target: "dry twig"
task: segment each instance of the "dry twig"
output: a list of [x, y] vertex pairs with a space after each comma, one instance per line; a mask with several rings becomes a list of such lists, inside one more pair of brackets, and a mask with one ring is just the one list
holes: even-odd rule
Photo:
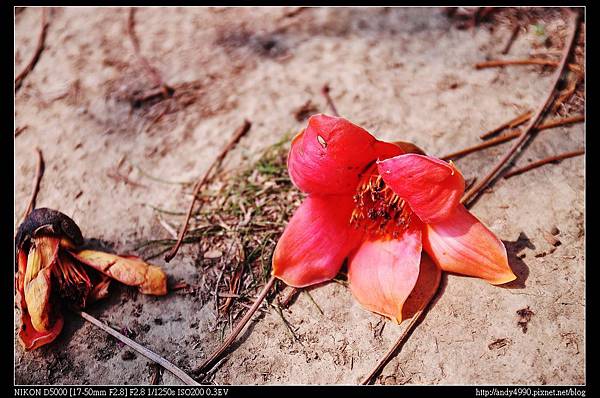
[[302, 289], [292, 287], [290, 291], [280, 302], [281, 309], [282, 308], [287, 308], [290, 304], [293, 299], [300, 293]]
[[574, 77], [570, 80], [569, 84], [566, 89], [559, 93], [559, 96], [553, 105], [551, 112], [554, 113], [565, 103], [571, 98], [576, 91], [577, 87], [581, 81], [583, 81], [584, 74], [576, 73]]
[[181, 380], [188, 385], [199, 385], [199, 383], [189, 376], [182, 370], [164, 358], [153, 352], [113, 329], [91, 315], [83, 311], [75, 312], [84, 319], [109, 334], [147, 358], [157, 363], [169, 371]]
[[197, 183], [194, 189], [192, 198], [184, 224], [180, 231], [178, 239], [174, 247], [168, 252], [164, 258], [166, 262], [170, 262], [177, 252], [182, 244], [183, 238], [188, 228], [190, 219], [192, 214], [195, 203], [201, 188], [208, 183], [212, 170], [218, 168], [226, 156], [235, 146], [242, 137], [250, 130], [251, 124], [248, 120], [245, 120], [242, 126], [237, 131], [215, 160]]
[[553, 163], [565, 159], [578, 156], [586, 154], [584, 149], [580, 149], [580, 150], [564, 153], [546, 158], [539, 161], [534, 162], [526, 166], [514, 170], [509, 172], [503, 176], [506, 179], [544, 165], [549, 163]]
[[512, 45], [516, 39], [521, 28], [520, 24], [516, 24], [513, 29], [510, 37], [501, 53], [504, 55], [508, 54]]
[[326, 100], [326, 101], [332, 112], [336, 117], [340, 116], [332, 99], [329, 93], [330, 93], [330, 88], [328, 84], [325, 84], [322, 88], [322, 93]]
[[[131, 7], [129, 12], [127, 28], [127, 32], [133, 45], [136, 56], [142, 65], [152, 78], [156, 86], [160, 88], [160, 93], [164, 98], [168, 98], [172, 96], [174, 92], [174, 89], [165, 83], [159, 73], [141, 53], [140, 44], [135, 31], [135, 8]], [[145, 97], [142, 101], [146, 99]]]
[[406, 341], [423, 315], [426, 311], [432, 300], [439, 292], [439, 287], [430, 300], [423, 309], [414, 314], [406, 328], [394, 344], [380, 360], [376, 366], [361, 383], [363, 385], [371, 384], [375, 378], [393, 357]]
[[479, 136], [482, 139], [486, 139], [507, 128], [513, 128], [525, 122], [531, 118], [533, 112], [529, 111], [509, 121], [504, 123], [501, 125]]
[[559, 68], [555, 71], [554, 80], [552, 87], [545, 101], [540, 106], [531, 119], [529, 123], [520, 136], [520, 137], [506, 153], [488, 173], [465, 194], [462, 202], [467, 202], [474, 198], [492, 179], [502, 168], [506, 163], [531, 134], [534, 130], [533, 128], [539, 121], [547, 109], [555, 94], [556, 87], [567, 63], [573, 45], [577, 30], [578, 15], [567, 9], [570, 14], [570, 32], [564, 48], [563, 54]]
[[38, 159], [37, 164], [36, 175], [33, 183], [32, 190], [28, 206], [22, 216], [22, 220], [26, 218], [30, 214], [33, 209], [35, 209], [37, 196], [40, 188], [41, 179], [42, 179], [45, 167], [43, 155], [40, 149], [36, 148]]
[[250, 309], [238, 323], [228, 337], [200, 366], [195, 373], [202, 374], [206, 374], [209, 369], [229, 347], [234, 342], [236, 338], [260, 306], [275, 283], [276, 279], [274, 275], [269, 280], [265, 285]]
[[20, 73], [16, 76], [14, 81], [15, 87], [15, 94], [21, 87], [24, 80], [27, 76], [34, 68], [38, 61], [45, 46], [45, 41], [48, 27], [49, 23], [47, 21], [47, 8], [42, 8], [41, 27], [35, 51], [30, 61]]
[[[529, 58], [527, 59], [503, 60], [491, 60], [482, 62], [475, 64], [475, 69], [480, 69], [494, 67], [501, 67], [513, 65], [535, 65], [557, 67], [561, 64], [557, 61], [544, 58]], [[571, 63], [566, 65], [573, 72], [581, 74], [583, 72], [580, 66], [576, 64]]]
[[536, 65], [551, 66], [555, 67], [559, 65], [558, 61], [551, 60], [544, 58], [529, 58], [527, 59], [501, 60], [494, 60], [486, 61], [475, 64], [475, 69], [480, 69], [494, 67], [501, 67], [511, 65]]
[[18, 137], [24, 131], [28, 128], [28, 125], [24, 125], [24, 126], [17, 127], [14, 132], [14, 138]]
[[[523, 133], [519, 130], [517, 130], [491, 139], [476, 145], [457, 151], [441, 157], [444, 160], [455, 159], [477, 151], [509, 141], [518, 137]], [[535, 127], [535, 131], [541, 131], [565, 125], [582, 122], [586, 119], [583, 115], [578, 115], [576, 116], [556, 119]]]

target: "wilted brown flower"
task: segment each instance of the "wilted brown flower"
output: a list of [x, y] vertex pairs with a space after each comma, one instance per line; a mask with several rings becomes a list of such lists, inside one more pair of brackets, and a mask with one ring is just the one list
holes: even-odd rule
[[17, 304], [21, 310], [21, 328], [19, 332], [19, 339], [25, 350], [31, 350], [52, 342], [63, 328], [63, 318], [61, 308], [63, 304], [80, 309], [108, 294], [108, 288], [112, 279], [130, 286], [137, 286], [141, 293], [153, 295], [165, 295], [167, 291], [167, 277], [159, 267], [148, 264], [138, 257], [132, 256], [121, 256], [93, 250], [79, 250], [83, 243], [83, 239], [80, 229], [72, 219], [58, 211], [45, 208], [40, 208], [31, 212], [19, 227], [15, 241], [17, 262], [15, 280], [17, 296]]

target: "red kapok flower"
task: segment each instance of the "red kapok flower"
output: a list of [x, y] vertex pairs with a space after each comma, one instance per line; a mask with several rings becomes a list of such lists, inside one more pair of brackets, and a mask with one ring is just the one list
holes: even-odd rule
[[[502, 242], [459, 202], [465, 188], [464, 178], [454, 165], [432, 157], [414, 153], [407, 153], [398, 145], [380, 141], [362, 128], [342, 118], [318, 114], [309, 119], [307, 128], [294, 138], [288, 159], [288, 170], [293, 183], [308, 195], [289, 222], [276, 247], [273, 258], [273, 275], [293, 287], [304, 287], [330, 280], [336, 276], [348, 257], [348, 277], [351, 290], [358, 302], [368, 309], [399, 322], [406, 317], [405, 303], [409, 306], [411, 298], [422, 294], [418, 289], [427, 289], [427, 279], [437, 285], [441, 270], [482, 278], [493, 284], [505, 283], [516, 279], [508, 264], [506, 251]], [[429, 255], [437, 267], [433, 266], [422, 250]]]

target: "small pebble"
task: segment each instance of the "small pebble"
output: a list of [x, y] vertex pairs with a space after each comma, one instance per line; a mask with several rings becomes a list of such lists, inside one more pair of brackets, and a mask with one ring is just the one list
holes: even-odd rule
[[207, 259], [216, 259], [221, 257], [222, 256], [222, 252], [219, 250], [211, 250], [204, 253], [204, 258]]
[[128, 350], [122, 353], [124, 354], [121, 355], [121, 359], [127, 361], [132, 360], [136, 358], [136, 354], [133, 352]]

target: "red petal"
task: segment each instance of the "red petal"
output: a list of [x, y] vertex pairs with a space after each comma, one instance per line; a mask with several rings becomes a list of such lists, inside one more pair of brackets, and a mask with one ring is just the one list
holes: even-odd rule
[[390, 318], [398, 323], [402, 322], [403, 306], [416, 284], [419, 273], [422, 244], [420, 227], [413, 226], [403, 233], [400, 239], [383, 238], [375, 241], [365, 241], [357, 250], [350, 259], [348, 264], [348, 276], [351, 290], [358, 302], [367, 309]]
[[406, 154], [378, 162], [378, 169], [385, 182], [398, 196], [407, 201], [412, 209], [422, 221], [427, 223], [440, 222], [447, 218], [454, 208], [459, 204], [460, 198], [464, 191], [464, 179], [460, 172], [453, 165], [438, 159], [417, 154]]
[[336, 276], [344, 260], [360, 241], [362, 234], [351, 226], [349, 222], [354, 203], [351, 197], [345, 196], [308, 197], [296, 211], [278, 242], [273, 257], [273, 275], [284, 281], [288, 285], [296, 287], [303, 287], [329, 280]]
[[[360, 176], [365, 170], [366, 166], [377, 159], [402, 153], [400, 149], [390, 155], [390, 144], [381, 143], [367, 131], [343, 118], [327, 116], [320, 114], [312, 116], [309, 120], [307, 128], [294, 138], [288, 159], [288, 169], [291, 179], [298, 188], [307, 193], [324, 194], [349, 194], [354, 192], [359, 182]], [[387, 156], [380, 156], [382, 152]]]
[[432, 260], [425, 252], [421, 252], [421, 261], [419, 275], [416, 284], [405, 303], [402, 309], [402, 319], [407, 319], [411, 318], [419, 311], [423, 310], [437, 290], [441, 279], [441, 271]]
[[510, 282], [516, 278], [508, 264], [506, 250], [502, 242], [482, 223], [462, 205], [458, 205], [450, 216], [444, 221], [426, 226], [423, 243], [425, 249], [442, 269], [446, 271], [482, 278], [493, 284], [500, 284]]
[[53, 326], [49, 330], [41, 332], [36, 331], [33, 326], [30, 318], [25, 309], [21, 315], [21, 322], [22, 320], [21, 328], [19, 332], [19, 341], [26, 351], [35, 349], [51, 342], [59, 335], [63, 327], [63, 323], [64, 323], [62, 315], [58, 314], [56, 315]]

